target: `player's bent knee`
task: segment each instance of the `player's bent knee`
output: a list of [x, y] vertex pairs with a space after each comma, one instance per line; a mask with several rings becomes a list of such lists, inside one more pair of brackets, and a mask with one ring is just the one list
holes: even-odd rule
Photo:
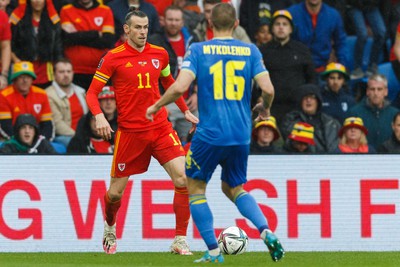
[[176, 177], [175, 177], [172, 179], [175, 187], [186, 187], [187, 185], [187, 180], [185, 175], [183, 174]]
[[108, 192], [108, 196], [111, 201], [113, 202], [117, 201], [121, 199], [123, 194], [123, 191], [119, 191], [113, 190], [110, 189]]

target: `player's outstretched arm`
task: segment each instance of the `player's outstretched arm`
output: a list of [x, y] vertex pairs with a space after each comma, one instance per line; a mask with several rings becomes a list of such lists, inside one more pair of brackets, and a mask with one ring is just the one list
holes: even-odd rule
[[274, 97], [274, 88], [270, 79], [270, 77], [268, 73], [256, 77], [256, 79], [255, 79], [262, 91], [262, 99], [263, 101], [255, 105], [254, 109], [253, 107], [253, 112], [258, 112], [258, 116], [256, 119], [256, 121], [264, 120], [268, 118], [269, 115], [270, 117], [270, 108], [272, 104]]
[[152, 121], [153, 119], [153, 115], [159, 111], [162, 107], [177, 100], [189, 87], [189, 86], [194, 79], [193, 75], [187, 71], [183, 70], [182, 69], [176, 80], [166, 91], [162, 97], [154, 104], [147, 109], [146, 114], [146, 118]]

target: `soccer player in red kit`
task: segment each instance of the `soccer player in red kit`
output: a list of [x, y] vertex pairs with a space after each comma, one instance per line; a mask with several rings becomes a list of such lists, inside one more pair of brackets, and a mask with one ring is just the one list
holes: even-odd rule
[[[121, 203], [122, 196], [130, 175], [146, 172], [152, 156], [158, 160], [171, 178], [175, 186], [175, 191], [173, 205], [176, 217], [176, 236], [171, 247], [171, 252], [183, 255], [192, 255], [186, 242], [186, 232], [190, 214], [184, 166], [185, 162], [184, 151], [177, 135], [167, 117], [167, 112], [165, 108], [155, 115], [152, 122], [145, 118], [146, 109], [160, 98], [159, 88], [158, 84], [160, 80], [164, 88], [168, 88], [174, 81], [169, 71], [169, 58], [167, 52], [163, 48], [146, 43], [149, 23], [146, 14], [138, 10], [128, 12], [125, 20], [124, 31], [128, 38], [125, 43], [109, 51], [101, 60], [87, 94], [87, 103], [96, 120], [96, 127], [100, 135], [105, 139], [110, 139], [112, 130], [100, 108], [97, 96], [110, 78], [114, 87], [118, 113], [118, 130], [115, 137], [115, 146], [111, 172], [111, 179], [109, 188], [104, 198], [105, 202], [105, 221], [103, 241], [104, 251], [108, 254], [116, 254], [116, 215]], [[189, 122], [194, 124], [199, 121], [189, 110], [184, 101], [181, 97], [176, 103]]]

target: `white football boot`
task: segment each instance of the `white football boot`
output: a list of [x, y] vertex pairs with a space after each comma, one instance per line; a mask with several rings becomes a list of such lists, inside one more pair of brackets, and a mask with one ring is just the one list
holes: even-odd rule
[[114, 226], [109, 226], [105, 220], [104, 225], [103, 244], [103, 248], [106, 254], [115, 254], [116, 252], [117, 245], [116, 240], [116, 224], [112, 225]]
[[182, 255], [193, 255], [191, 251], [190, 250], [188, 243], [187, 245], [186, 237], [184, 236], [176, 236], [173, 242], [170, 247], [170, 248], [171, 253]]

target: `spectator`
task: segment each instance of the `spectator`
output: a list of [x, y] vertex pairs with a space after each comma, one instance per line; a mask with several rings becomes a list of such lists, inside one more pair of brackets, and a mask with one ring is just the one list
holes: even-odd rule
[[382, 143], [378, 148], [378, 152], [383, 153], [400, 153], [400, 112], [397, 112], [393, 118], [391, 126], [393, 131], [391, 137]]
[[11, 34], [10, 25], [8, 21], [8, 17], [6, 13], [2, 10], [0, 10], [0, 57], [1, 61], [0, 70], [0, 90], [4, 88], [8, 85], [8, 74], [10, 66], [11, 58]]
[[[397, 26], [397, 29], [395, 41], [390, 52], [390, 56], [389, 61], [390, 59], [393, 69], [393, 70], [397, 79], [400, 80], [400, 22]], [[397, 99], [393, 102], [398, 102], [395, 106], [399, 106], [397, 104], [400, 103], [400, 99]], [[399, 4], [399, 8], [400, 10], [400, 6]], [[399, 15], [400, 17], [400, 12]]]
[[255, 43], [256, 41], [255, 36], [258, 30], [261, 25], [269, 25], [272, 15], [276, 10], [285, 9], [294, 4], [294, 0], [282, 0], [278, 1], [268, 0], [255, 0], [249, 1], [241, 1], [239, 9], [239, 14], [240, 24], [246, 31], [252, 42]]
[[117, 119], [117, 109], [115, 95], [114, 88], [111, 86], [104, 86], [102, 90], [99, 94], [98, 97], [101, 110], [102, 110], [105, 117], [109, 123], [113, 131], [110, 143], [114, 144], [114, 135], [116, 132], [118, 128]]
[[116, 36], [116, 40], [120, 39], [121, 42], [124, 42], [126, 38], [124, 34], [123, 27], [125, 23], [125, 16], [129, 11], [129, 7], [133, 6], [137, 9], [144, 12], [148, 16], [149, 20], [149, 28], [148, 33], [150, 37], [150, 35], [160, 31], [159, 17], [155, 8], [152, 4], [147, 2], [144, 0], [114, 0], [108, 4], [112, 11], [114, 16], [115, 30]]
[[314, 127], [314, 139], [316, 146], [316, 152], [332, 152], [337, 146], [339, 141], [337, 134], [341, 126], [337, 120], [321, 111], [322, 99], [318, 86], [313, 84], [306, 84], [298, 88], [298, 101], [300, 109], [292, 111], [286, 115], [282, 124], [281, 131], [282, 135], [287, 138], [292, 130], [294, 125], [298, 122], [306, 122]]
[[275, 89], [274, 103], [271, 108], [271, 113], [276, 117], [278, 122], [282, 121], [285, 115], [292, 110], [297, 101], [295, 97], [298, 87], [304, 84], [316, 82], [314, 67], [310, 51], [305, 45], [297, 41], [292, 40], [290, 36], [293, 31], [293, 26], [291, 14], [285, 10], [279, 10], [274, 13], [271, 22], [271, 28], [273, 40], [259, 49], [263, 56], [264, 63], [270, 74], [271, 80]]
[[315, 153], [314, 128], [313, 126], [307, 123], [302, 122], [298, 122], [294, 124], [290, 134], [286, 140], [283, 148], [284, 152], [291, 153], [302, 153], [306, 154], [311, 153]]
[[53, 77], [53, 72], [52, 63], [62, 57], [63, 53], [60, 19], [58, 14], [55, 9], [51, 0], [29, 0], [25, 1], [21, 1], [17, 8], [13, 11], [10, 17], [12, 32], [12, 60], [14, 63], [22, 61], [32, 61], [37, 77], [34, 82], [35, 85], [44, 89], [51, 84]]
[[0, 126], [4, 138], [7, 139], [14, 134], [13, 131], [13, 125], [15, 125], [16, 119], [20, 114], [28, 113], [33, 115], [39, 125], [39, 134], [45, 136], [48, 140], [52, 140], [53, 136], [53, 126], [51, 108], [47, 96], [46, 91], [38, 87], [31, 85], [36, 77], [32, 62], [21, 61], [14, 64], [11, 77], [12, 84], [0, 91]]
[[357, 103], [354, 98], [349, 92], [349, 90], [346, 86], [346, 80], [349, 80], [349, 76], [344, 65], [332, 62], [327, 65], [325, 71], [321, 73], [322, 79], [326, 81], [322, 88], [322, 112], [323, 112], [335, 118], [341, 123], [348, 117], [348, 113], [351, 108]]
[[77, 128], [76, 132], [74, 136], [69, 143], [67, 149], [67, 153], [90, 154], [108, 154], [113, 153], [114, 147], [110, 140], [104, 140], [98, 133], [96, 127], [96, 123], [95, 118], [90, 111], [82, 117], [79, 122]]
[[204, 15], [201, 11], [199, 6], [198, 5], [196, 0], [196, 2], [184, 0], [174, 0], [174, 5], [176, 5], [182, 8], [184, 13], [183, 18], [184, 16], [184, 25], [191, 31], [189, 32], [193, 32], [197, 25], [203, 20], [204, 20]]
[[265, 19], [260, 21], [260, 24], [256, 31], [254, 36], [255, 42], [255, 43], [259, 48], [266, 44], [272, 40], [272, 36], [270, 28], [270, 23], [269, 25], [268, 20]]
[[67, 147], [69, 142], [74, 135], [78, 122], [82, 116], [88, 112], [88, 109], [85, 98], [85, 90], [82, 88], [72, 83], [73, 77], [73, 67], [71, 63], [68, 59], [59, 59], [54, 65], [54, 70], [55, 78], [51, 86], [47, 87], [46, 90], [53, 116], [53, 120], [55, 125], [55, 132], [56, 136], [54, 142], [60, 143]]
[[379, 9], [380, 0], [346, 0], [349, 7], [348, 14], [353, 24], [357, 37], [354, 53], [354, 71], [350, 74], [351, 79], [359, 79], [365, 76], [362, 67], [362, 62], [364, 53], [364, 49], [368, 36], [368, 32], [366, 20], [373, 34], [373, 42], [370, 55], [369, 66], [366, 73], [369, 76], [377, 73], [377, 68], [379, 57], [385, 42], [386, 34], [386, 29], [385, 24]]
[[22, 114], [17, 117], [14, 127], [14, 134], [11, 139], [3, 143], [0, 149], [0, 153], [9, 154], [57, 154], [56, 152], [48, 140], [43, 136], [39, 134], [39, 129], [38, 125], [34, 116], [30, 114]]
[[[203, 0], [204, 20], [201, 21], [196, 27], [194, 31], [194, 33], [199, 41], [203, 41], [210, 40], [213, 38], [213, 32], [208, 22], [211, 17], [211, 12], [214, 6], [215, 6], [220, 3], [222, 3], [222, 0]], [[243, 27], [239, 25], [234, 29], [233, 34], [233, 38], [236, 39], [243, 41], [247, 43], [251, 43], [251, 41]]]
[[114, 21], [112, 12], [110, 8], [100, 4], [95, 0], [74, 0], [73, 3], [65, 6], [61, 10], [61, 25], [63, 30], [64, 36], [65, 56], [71, 60], [74, 71], [74, 77], [73, 82], [86, 90], [88, 89], [99, 62], [103, 54], [114, 45]]
[[[10, 5], [10, 0], [0, 0], [0, 10], [2, 10], [8, 14], [6, 15], [11, 14], [12, 11], [15, 7], [12, 5]], [[11, 10], [9, 9], [12, 8]]]
[[350, 117], [345, 119], [343, 125], [338, 134], [340, 138], [340, 142], [337, 149], [333, 153], [375, 153], [376, 151], [372, 146], [368, 145], [367, 137], [368, 131], [365, 127], [362, 119], [358, 117]]
[[[169, 60], [172, 76], [176, 78], [181, 68], [181, 67], [185, 53], [190, 44], [197, 41], [196, 37], [192, 36], [184, 25], [183, 16], [183, 10], [177, 6], [169, 6], [165, 12], [165, 25], [162, 29], [162, 32], [154, 34], [149, 38], [148, 42], [165, 48], [169, 56]], [[168, 117], [182, 142], [186, 142], [187, 135], [192, 126], [192, 124], [186, 120], [183, 114], [175, 103], [172, 103], [167, 106], [169, 112]], [[183, 96], [191, 112], [197, 117], [197, 87], [194, 83], [188, 92]], [[160, 83], [161, 88], [165, 90], [161, 85]]]
[[346, 35], [343, 25], [343, 21], [338, 11], [319, 0], [305, 0], [298, 4], [292, 6], [287, 10], [291, 13], [296, 30], [293, 35], [293, 38], [300, 41], [309, 47], [312, 55], [317, 72], [322, 72], [329, 61], [333, 49], [338, 62], [346, 66], [348, 62], [347, 56]]
[[359, 117], [363, 120], [368, 131], [367, 139], [372, 146], [376, 148], [391, 136], [392, 131], [391, 128], [391, 122], [394, 116], [399, 111], [395, 107], [391, 106], [389, 101], [385, 99], [388, 94], [387, 81], [385, 76], [380, 74], [369, 76], [366, 91], [366, 97], [359, 103], [352, 108], [349, 113], [352, 116]]
[[252, 137], [250, 147], [250, 154], [263, 154], [278, 153], [282, 152], [282, 149], [276, 145], [276, 141], [280, 138], [280, 134], [277, 127], [275, 118], [272, 115], [265, 120], [260, 121], [256, 123], [252, 131]]

